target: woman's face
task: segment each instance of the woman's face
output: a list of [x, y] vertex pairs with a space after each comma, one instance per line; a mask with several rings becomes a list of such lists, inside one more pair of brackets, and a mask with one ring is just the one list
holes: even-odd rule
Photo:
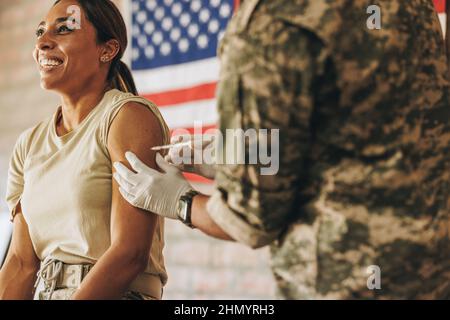
[[[101, 46], [97, 45], [96, 38], [96, 32], [93, 26], [87, 19], [81, 7], [75, 0], [63, 0], [53, 6], [45, 18], [39, 25], [36, 32], [37, 38], [36, 46], [34, 52], [34, 56], [39, 68], [41, 79], [41, 84], [44, 89], [53, 90], [63, 93], [80, 92], [93, 81], [105, 81], [106, 75], [104, 66], [101, 66], [100, 57], [102, 50]], [[75, 23], [73, 19], [67, 19], [74, 17], [77, 12], [79, 13], [79, 24]]]

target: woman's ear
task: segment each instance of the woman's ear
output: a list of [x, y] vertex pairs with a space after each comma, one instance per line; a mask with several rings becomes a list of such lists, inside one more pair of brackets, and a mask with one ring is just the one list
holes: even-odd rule
[[120, 46], [119, 42], [115, 39], [112, 39], [103, 44], [101, 52], [100, 59], [103, 62], [109, 62], [113, 60], [117, 55], [120, 51]]

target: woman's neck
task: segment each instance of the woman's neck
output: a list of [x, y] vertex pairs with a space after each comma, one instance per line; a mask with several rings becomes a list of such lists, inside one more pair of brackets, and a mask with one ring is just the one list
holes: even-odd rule
[[57, 123], [57, 127], [58, 135], [63, 135], [77, 128], [80, 123], [85, 119], [92, 110], [102, 99], [104, 95], [108, 88], [103, 88], [84, 92], [81, 94], [63, 94], [61, 97], [62, 102], [61, 105], [61, 110], [62, 114], [61, 117], [61, 121]]

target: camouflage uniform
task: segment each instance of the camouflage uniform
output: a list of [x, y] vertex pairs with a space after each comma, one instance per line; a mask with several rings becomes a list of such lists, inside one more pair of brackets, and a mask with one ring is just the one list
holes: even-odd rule
[[[222, 68], [219, 89], [220, 128], [224, 133], [227, 128], [280, 128], [280, 171], [274, 176], [259, 176], [259, 165], [233, 165], [221, 166], [216, 177], [217, 190], [207, 205], [210, 215], [222, 228], [237, 240], [255, 248], [271, 244], [272, 266], [281, 297], [292, 299], [326, 298], [339, 299], [372, 298], [450, 298], [449, 194], [450, 166], [449, 86], [442, 33], [432, 0], [246, 0], [230, 24], [220, 48]], [[372, 4], [380, 5], [382, 15], [382, 30], [368, 30], [366, 8]], [[379, 266], [381, 273], [381, 290], [370, 290], [367, 285], [370, 265]]]

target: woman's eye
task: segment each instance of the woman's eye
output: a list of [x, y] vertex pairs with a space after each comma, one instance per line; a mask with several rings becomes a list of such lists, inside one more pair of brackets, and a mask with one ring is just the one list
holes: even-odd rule
[[42, 35], [44, 32], [44, 30], [42, 29], [38, 29], [36, 32], [36, 36], [38, 37], [42, 36]]
[[65, 25], [62, 26], [58, 27], [57, 31], [59, 32], [57, 33], [62, 32], [73, 31], [70, 29]]

